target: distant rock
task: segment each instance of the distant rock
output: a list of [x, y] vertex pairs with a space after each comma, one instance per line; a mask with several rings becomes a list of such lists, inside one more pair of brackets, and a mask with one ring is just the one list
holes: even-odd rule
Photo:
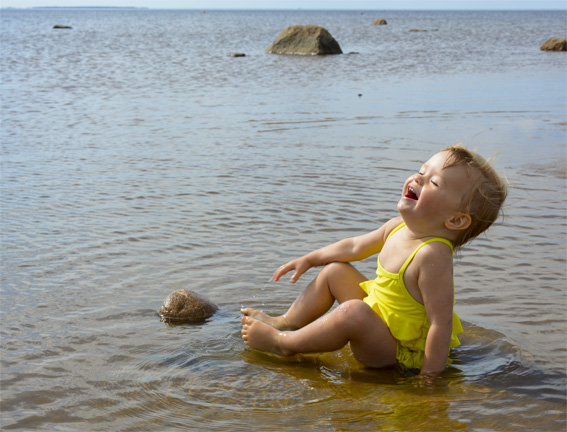
[[314, 25], [292, 25], [280, 33], [275, 40], [272, 45], [266, 48], [265, 52], [275, 54], [302, 55], [319, 55], [342, 54], [342, 51], [338, 43], [327, 30], [322, 27]]
[[423, 29], [411, 29], [408, 31], [413, 32], [427, 32], [427, 30]]
[[230, 53], [229, 56], [232, 57], [244, 57], [247, 55], [244, 53], [238, 53], [234, 52], [236, 53]]
[[55, 29], [72, 29], [72, 27], [71, 26], [61, 25], [56, 25], [52, 28]]
[[179, 289], [171, 293], [165, 300], [158, 313], [163, 321], [171, 323], [197, 322], [206, 320], [218, 310], [218, 307], [208, 299], [204, 298], [193, 292], [183, 289]]
[[564, 38], [551, 38], [543, 44], [540, 48], [540, 50], [549, 51], [567, 51], [567, 40]]
[[373, 23], [373, 25], [387, 25], [387, 21], [384, 19], [376, 19]]

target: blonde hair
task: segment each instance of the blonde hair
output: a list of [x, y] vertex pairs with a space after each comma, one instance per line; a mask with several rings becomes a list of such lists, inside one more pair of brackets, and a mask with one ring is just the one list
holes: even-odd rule
[[504, 178], [500, 177], [490, 163], [482, 157], [459, 144], [441, 150], [449, 152], [444, 168], [459, 165], [465, 165], [471, 180], [471, 186], [462, 197], [460, 210], [471, 216], [471, 225], [458, 236], [454, 243], [454, 247], [458, 249], [478, 236], [489, 228], [499, 216], [508, 191], [508, 185]]

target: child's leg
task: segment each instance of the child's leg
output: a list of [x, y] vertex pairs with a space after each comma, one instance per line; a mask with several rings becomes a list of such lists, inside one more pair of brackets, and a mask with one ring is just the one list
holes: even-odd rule
[[341, 303], [354, 299], [362, 299], [367, 295], [358, 284], [368, 279], [351, 265], [346, 263], [331, 263], [323, 268], [317, 276], [297, 298], [284, 315], [273, 317], [251, 308], [241, 309], [242, 314], [257, 319], [278, 329], [294, 329], [301, 328], [315, 320], [327, 312], [333, 305], [335, 300]]
[[364, 302], [359, 300], [353, 300], [343, 303], [327, 315], [298, 330], [282, 332], [262, 322], [247, 316], [242, 318], [242, 337], [246, 344], [253, 348], [278, 354], [287, 355], [302, 353], [328, 352], [337, 350], [349, 343], [354, 356], [363, 364], [370, 367], [383, 367], [396, 363], [396, 356], [397, 342], [393, 337], [382, 319]]

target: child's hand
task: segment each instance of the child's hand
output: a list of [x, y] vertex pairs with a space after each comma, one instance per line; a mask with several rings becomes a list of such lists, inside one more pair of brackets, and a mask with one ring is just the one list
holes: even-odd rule
[[405, 378], [401, 378], [397, 381], [402, 384], [406, 384], [410, 385], [414, 387], [432, 387], [445, 384], [442, 376], [438, 374], [432, 375], [424, 374], [420, 374], [412, 377]]
[[293, 270], [296, 270], [290, 279], [290, 283], [295, 283], [303, 273], [305, 273], [311, 266], [308, 260], [304, 257], [298, 259], [290, 261], [289, 263], [285, 264], [277, 269], [274, 274], [272, 278], [273, 281], [279, 281], [280, 277], [284, 275]]

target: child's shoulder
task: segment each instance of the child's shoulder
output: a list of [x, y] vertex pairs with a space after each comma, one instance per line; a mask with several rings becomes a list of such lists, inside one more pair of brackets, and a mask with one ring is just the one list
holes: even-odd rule
[[452, 253], [451, 248], [439, 241], [435, 241], [426, 244], [417, 252], [412, 263], [409, 276], [415, 280], [426, 303], [426, 297], [431, 299], [431, 296], [452, 296], [454, 284], [454, 273]]
[[400, 216], [391, 219], [384, 224], [382, 228], [383, 229], [385, 238], [389, 237], [393, 232], [397, 230], [402, 228], [404, 224], [403, 218]]
[[431, 269], [437, 269], [450, 267], [452, 269], [453, 261], [453, 250], [451, 245], [442, 239], [438, 238], [434, 238], [424, 242], [415, 255], [414, 260], [420, 267], [424, 266]]

